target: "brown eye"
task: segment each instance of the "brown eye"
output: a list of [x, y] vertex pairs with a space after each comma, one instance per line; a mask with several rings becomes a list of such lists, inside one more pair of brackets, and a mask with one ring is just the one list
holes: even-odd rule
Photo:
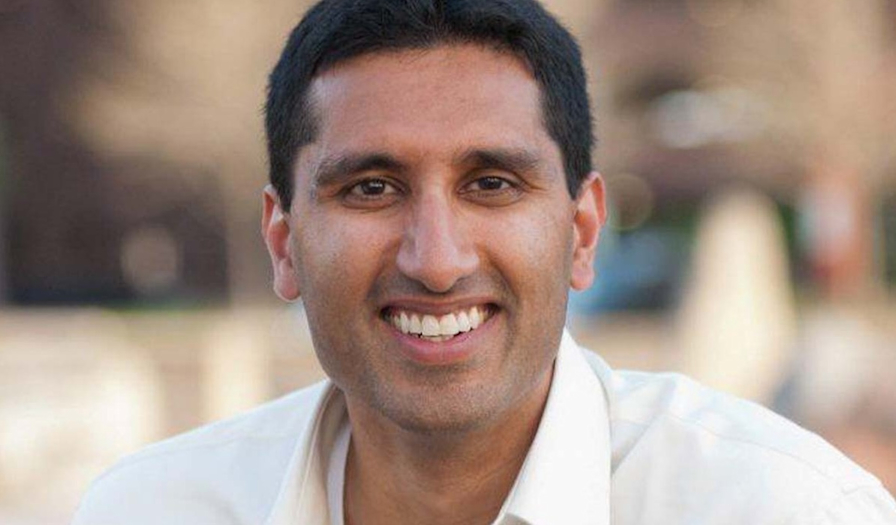
[[523, 188], [516, 182], [505, 177], [501, 176], [488, 175], [477, 178], [466, 184], [461, 192], [469, 201], [478, 203], [484, 206], [497, 207], [508, 205], [518, 201], [524, 194]]
[[504, 179], [497, 177], [490, 176], [481, 178], [473, 182], [474, 189], [481, 191], [496, 191], [508, 189], [512, 187], [510, 183]]
[[390, 194], [396, 191], [389, 183], [381, 179], [370, 179], [359, 182], [350, 189], [350, 193], [352, 196], [363, 197], [375, 197]]
[[370, 210], [388, 207], [394, 204], [400, 196], [401, 191], [399, 186], [388, 180], [380, 178], [370, 178], [357, 181], [344, 189], [342, 193], [342, 201], [344, 205], [353, 208]]

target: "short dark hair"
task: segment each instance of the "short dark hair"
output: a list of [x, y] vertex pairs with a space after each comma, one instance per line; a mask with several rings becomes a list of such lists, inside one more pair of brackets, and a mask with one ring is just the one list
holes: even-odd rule
[[293, 197], [292, 170], [300, 148], [316, 140], [318, 122], [309, 98], [309, 90], [314, 77], [339, 63], [364, 54], [384, 51], [431, 48], [440, 45], [473, 43], [512, 53], [526, 62], [541, 90], [545, 129], [561, 150], [569, 193], [574, 198], [591, 169], [591, 152], [594, 140], [586, 77], [578, 44], [566, 29], [535, 0], [321, 0], [309, 10], [290, 36], [278, 62], [270, 75], [266, 108], [266, 128], [269, 158], [270, 182], [276, 190], [285, 209], [289, 208]]

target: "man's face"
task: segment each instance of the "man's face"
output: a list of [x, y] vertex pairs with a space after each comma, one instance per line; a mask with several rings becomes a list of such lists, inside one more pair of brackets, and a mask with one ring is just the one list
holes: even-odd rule
[[344, 62], [315, 79], [310, 99], [320, 122], [317, 140], [301, 149], [294, 172], [295, 196], [289, 213], [283, 213], [272, 190], [267, 189], [264, 231], [275, 269], [275, 288], [284, 299], [303, 298], [316, 351], [324, 369], [350, 402], [407, 430], [425, 432], [482, 428], [546, 391], [564, 322], [568, 287], [586, 288], [592, 280], [591, 265], [603, 215], [603, 189], [599, 178], [591, 178], [578, 199], [572, 199], [566, 188], [561, 153], [544, 128], [538, 86], [525, 65], [513, 56], [467, 45], [366, 55]]

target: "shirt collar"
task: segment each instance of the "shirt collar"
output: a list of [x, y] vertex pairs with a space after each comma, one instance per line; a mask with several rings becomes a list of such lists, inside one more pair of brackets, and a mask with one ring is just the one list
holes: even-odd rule
[[548, 399], [535, 438], [502, 514], [512, 516], [532, 525], [565, 524], [610, 525], [610, 466], [611, 458], [609, 420], [605, 393], [602, 385], [571, 336], [564, 331]]
[[347, 416], [344, 397], [331, 381], [327, 380], [321, 384], [319, 397], [314, 408], [309, 414], [309, 420], [298, 439], [296, 448], [288, 464], [279, 491], [265, 525], [292, 525], [299, 523], [306, 525], [329, 525], [330, 521], [326, 488], [328, 451], [332, 449], [340, 428]]
[[[578, 524], [610, 525], [610, 438], [606, 396], [602, 385], [569, 333], [564, 331], [544, 412], [535, 437], [514, 486], [501, 511], [501, 516], [511, 516], [532, 525]], [[280, 490], [265, 525], [291, 525], [299, 522], [309, 525], [328, 525], [329, 519], [326, 491], [326, 470], [328, 453], [347, 414], [342, 394], [328, 380], [290, 461]]]

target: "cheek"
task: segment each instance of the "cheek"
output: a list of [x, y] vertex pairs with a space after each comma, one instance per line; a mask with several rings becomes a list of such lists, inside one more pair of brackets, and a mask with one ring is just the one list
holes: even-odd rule
[[371, 317], [364, 314], [369, 311], [367, 302], [372, 287], [383, 268], [384, 254], [388, 248], [382, 244], [387, 237], [381, 229], [371, 225], [369, 221], [352, 221], [329, 217], [309, 219], [308, 224], [316, 225], [316, 229], [303, 231], [295, 247], [302, 262], [301, 267], [296, 269], [302, 289], [302, 296], [315, 350], [326, 373], [344, 388], [351, 387], [352, 378], [361, 377], [365, 372], [363, 364], [369, 360], [358, 355], [366, 346], [359, 343], [358, 337], [364, 337]]
[[568, 221], [554, 213], [543, 213], [535, 214], [529, 213], [514, 217], [500, 228], [500, 235], [495, 235], [503, 251], [519, 259], [518, 263], [521, 268], [551, 267], [553, 273], [568, 274], [572, 255], [572, 244], [573, 230]]
[[573, 231], [567, 219], [555, 213], [528, 213], [509, 218], [493, 229], [490, 253], [491, 259], [499, 272], [504, 275], [515, 295], [522, 301], [566, 301], [572, 262]]
[[329, 305], [334, 309], [346, 307], [345, 301], [362, 301], [381, 268], [388, 249], [388, 229], [375, 221], [365, 220], [362, 216], [358, 221], [328, 217], [311, 217], [306, 223], [316, 225], [300, 233], [296, 248], [301, 265], [297, 268], [305, 302], [310, 303]]

